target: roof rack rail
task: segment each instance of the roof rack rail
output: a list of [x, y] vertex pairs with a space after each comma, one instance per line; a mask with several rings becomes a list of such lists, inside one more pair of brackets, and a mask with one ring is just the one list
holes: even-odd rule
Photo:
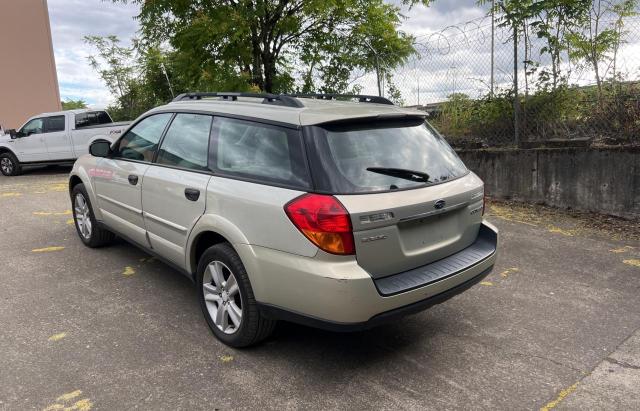
[[297, 98], [287, 95], [280, 95], [268, 93], [236, 92], [192, 92], [188, 93], [183, 93], [175, 97], [172, 102], [188, 100], [200, 100], [204, 98], [219, 97], [224, 100], [237, 101], [238, 97], [263, 98], [262, 104], [274, 104], [288, 107], [301, 108], [305, 106]]
[[352, 94], [316, 93], [310, 94], [287, 94], [287, 96], [298, 98], [312, 98], [326, 100], [351, 99], [357, 99], [361, 103], [372, 103], [390, 105], [395, 105], [392, 101], [384, 97], [379, 96], [367, 95]]

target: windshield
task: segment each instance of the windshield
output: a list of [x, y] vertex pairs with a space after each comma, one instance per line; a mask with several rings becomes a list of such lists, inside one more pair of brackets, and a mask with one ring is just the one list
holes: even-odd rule
[[[442, 137], [421, 120], [404, 121], [319, 126], [311, 127], [313, 137], [309, 143], [316, 148], [318, 156], [312, 156], [312, 166], [315, 178], [317, 174], [321, 175], [317, 180], [321, 190], [342, 193], [354, 193], [373, 192], [422, 187], [455, 179], [467, 173], [467, 169], [454, 151]], [[320, 164], [313, 165], [314, 161], [313, 157], [318, 157]]]

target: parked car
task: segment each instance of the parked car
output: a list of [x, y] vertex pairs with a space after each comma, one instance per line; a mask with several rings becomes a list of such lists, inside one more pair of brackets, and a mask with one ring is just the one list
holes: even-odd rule
[[106, 111], [84, 109], [40, 114], [31, 118], [21, 127], [17, 130], [7, 130], [0, 134], [0, 171], [6, 176], [13, 176], [21, 174], [23, 166], [62, 164], [66, 163], [70, 164], [82, 155], [87, 154], [90, 144], [97, 140], [112, 142], [116, 140], [127, 126], [129, 122], [114, 123]]
[[399, 107], [380, 97], [354, 96], [358, 102], [337, 100], [333, 95], [299, 96], [239, 93], [188, 93], [139, 117], [116, 143], [94, 142], [90, 155], [77, 160], [70, 175], [69, 187], [77, 233], [84, 244], [92, 248], [107, 244], [118, 235], [170, 264], [197, 284], [200, 303], [207, 323], [217, 338], [235, 348], [253, 344], [269, 336], [277, 320], [287, 320], [331, 330], [359, 330], [388, 322], [443, 301], [477, 283], [491, 271], [496, 257], [497, 229], [483, 219], [484, 195], [482, 180], [467, 169], [443, 138], [424, 119], [424, 113]]

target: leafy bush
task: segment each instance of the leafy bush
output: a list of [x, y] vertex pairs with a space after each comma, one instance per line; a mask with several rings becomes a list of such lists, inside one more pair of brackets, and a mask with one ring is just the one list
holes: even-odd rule
[[[578, 87], [561, 86], [554, 89], [544, 89], [525, 97], [520, 94], [520, 141], [545, 141], [553, 139], [569, 139], [580, 138], [605, 139], [633, 143], [640, 141], [640, 84], [631, 82], [618, 82], [607, 83], [600, 92], [600, 99], [596, 86]], [[514, 144], [514, 118], [513, 95], [512, 90], [505, 90], [493, 96], [485, 96], [479, 99], [471, 99], [463, 94], [450, 95], [449, 100], [439, 105], [431, 122], [455, 145], [462, 145], [471, 142], [479, 142], [489, 146]]]

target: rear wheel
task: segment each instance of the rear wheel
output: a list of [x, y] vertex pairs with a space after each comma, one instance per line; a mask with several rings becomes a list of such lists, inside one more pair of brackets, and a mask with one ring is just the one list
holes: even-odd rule
[[214, 245], [205, 251], [199, 262], [197, 274], [197, 281], [199, 292], [199, 299], [206, 321], [216, 337], [227, 345], [235, 347], [243, 347], [255, 344], [268, 337], [273, 331], [276, 321], [264, 318], [258, 310], [249, 279], [245, 269], [239, 257], [233, 248], [228, 243]]
[[77, 232], [80, 238], [85, 245], [92, 248], [106, 245], [113, 241], [115, 237], [114, 234], [98, 225], [94, 215], [88, 194], [83, 184], [77, 184], [72, 191], [71, 197], [73, 205], [72, 211]]
[[9, 152], [4, 153], [0, 154], [0, 170], [4, 176], [18, 176], [21, 172], [21, 167], [19, 162], [17, 158], [13, 154]]

